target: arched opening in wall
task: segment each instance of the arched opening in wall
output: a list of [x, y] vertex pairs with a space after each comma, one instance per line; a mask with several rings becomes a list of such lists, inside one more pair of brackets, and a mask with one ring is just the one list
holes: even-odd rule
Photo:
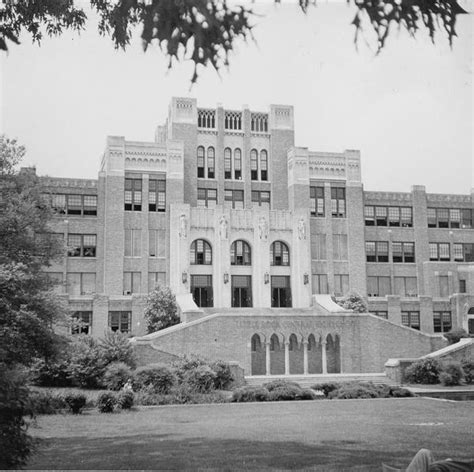
[[270, 339], [270, 373], [273, 375], [280, 375], [285, 373], [285, 359], [284, 346], [280, 342], [277, 335], [273, 334]]
[[303, 344], [298, 342], [297, 336], [295, 334], [291, 334], [289, 338], [289, 374], [303, 374], [304, 370], [303, 363]]
[[254, 334], [251, 339], [251, 375], [266, 375], [266, 355], [265, 348], [259, 335], [260, 334]]
[[327, 353], [327, 373], [341, 373], [340, 362], [340, 342], [338, 334], [333, 337], [330, 333], [327, 337], [326, 351]]
[[314, 335], [310, 334], [308, 338], [308, 374], [320, 374], [323, 372], [322, 367], [322, 346], [321, 341], [319, 337], [316, 339]]
[[470, 335], [474, 335], [474, 307], [471, 307], [468, 311], [468, 332]]

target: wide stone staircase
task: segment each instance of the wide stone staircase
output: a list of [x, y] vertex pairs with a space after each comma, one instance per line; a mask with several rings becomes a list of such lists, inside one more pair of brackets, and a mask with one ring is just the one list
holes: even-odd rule
[[331, 383], [337, 383], [354, 381], [363, 382], [371, 382], [375, 384], [385, 384], [393, 386], [397, 385], [397, 383], [390, 379], [383, 373], [367, 373], [365, 374], [321, 374], [299, 375], [291, 375], [247, 376], [245, 378], [246, 384], [252, 386], [260, 386], [273, 380], [282, 379], [295, 382], [304, 388], [310, 387], [316, 384]]

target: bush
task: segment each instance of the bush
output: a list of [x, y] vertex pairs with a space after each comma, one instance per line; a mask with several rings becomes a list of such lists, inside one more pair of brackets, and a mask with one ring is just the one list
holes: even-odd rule
[[333, 399], [355, 399], [380, 398], [380, 393], [370, 385], [349, 383], [347, 384], [343, 384], [337, 389], [329, 393], [328, 398]]
[[466, 384], [470, 384], [474, 382], [474, 361], [467, 359], [465, 359], [461, 361], [461, 366], [464, 372]]
[[203, 359], [197, 356], [191, 355], [193, 356], [184, 356], [180, 358], [173, 363], [173, 367], [177, 376], [179, 380], [183, 380], [183, 379], [187, 372], [196, 368], [200, 366], [208, 365], [208, 363]]
[[122, 389], [127, 382], [129, 380], [133, 378], [133, 374], [131, 369], [128, 365], [123, 362], [113, 362], [107, 366], [104, 374], [103, 381], [104, 386], [111, 390], [117, 391]]
[[302, 389], [298, 386], [292, 385], [286, 385], [274, 388], [269, 392], [268, 401], [280, 401], [295, 400], [299, 399], [302, 393]]
[[97, 399], [97, 407], [100, 413], [112, 413], [117, 403], [117, 399], [115, 395], [113, 393], [105, 392], [101, 394], [100, 394]]
[[414, 395], [412, 392], [407, 389], [400, 387], [390, 387], [389, 392], [389, 396], [391, 397], [400, 398], [409, 397], [413, 397]]
[[159, 365], [152, 365], [148, 366], [139, 367], [135, 372], [134, 381], [135, 386], [139, 389], [148, 388], [152, 388], [155, 393], [160, 393], [164, 394], [168, 393], [175, 382], [176, 378], [173, 372], [168, 367]]
[[82, 394], [72, 393], [65, 396], [64, 399], [65, 402], [73, 414], [80, 414], [84, 408], [87, 400], [85, 395]]
[[47, 362], [43, 359], [36, 359], [30, 369], [32, 376], [32, 383], [35, 385], [47, 387], [68, 387], [72, 385], [71, 379], [69, 373], [69, 359], [64, 358], [59, 360], [52, 360]]
[[214, 388], [218, 390], [223, 390], [230, 387], [234, 379], [229, 364], [223, 361], [216, 361], [210, 365], [211, 369], [213, 370], [216, 375], [214, 382]]
[[131, 409], [134, 403], [134, 395], [132, 391], [123, 391], [121, 392], [120, 392], [117, 399], [117, 403], [120, 408], [124, 410], [127, 409]]
[[368, 311], [367, 303], [365, 301], [359, 294], [352, 292], [347, 294], [344, 298], [338, 301], [336, 299], [336, 303], [346, 309], [354, 311], [358, 313], [367, 313]]
[[330, 383], [324, 383], [322, 384], [316, 384], [311, 387], [312, 389], [317, 391], [319, 390], [323, 392], [324, 393], [325, 397], [328, 397], [329, 393], [335, 390], [339, 387], [338, 384]]
[[301, 389], [300, 385], [295, 382], [285, 380], [281, 379], [278, 379], [264, 384], [263, 386], [270, 392], [276, 389], [284, 387], [295, 387]]
[[156, 393], [153, 387], [144, 387], [136, 392], [134, 395], [134, 403], [138, 405], [144, 405], [146, 406], [170, 404], [169, 398], [168, 400], [169, 395], [162, 394]]
[[427, 358], [415, 362], [406, 369], [404, 374], [405, 380], [412, 383], [431, 384], [435, 384], [439, 382], [440, 364], [436, 359]]
[[150, 293], [147, 299], [147, 304], [144, 311], [144, 315], [147, 327], [147, 332], [150, 333], [178, 324], [180, 320], [178, 313], [175, 295], [171, 291], [168, 287], [164, 287], [158, 286]]
[[234, 390], [232, 397], [232, 402], [260, 402], [267, 401], [269, 395], [269, 391], [266, 388], [262, 387], [245, 386], [238, 389]]
[[132, 368], [136, 366], [133, 348], [127, 336], [118, 331], [116, 332], [108, 331], [103, 338], [100, 339], [98, 344], [100, 352], [104, 365], [107, 365], [116, 362], [121, 362], [126, 364]]
[[306, 389], [302, 389], [298, 399], [303, 400], [314, 400], [320, 398], [322, 398], [316, 394], [313, 390], [309, 388], [304, 388]]
[[64, 398], [60, 395], [55, 394], [49, 391], [37, 390], [31, 390], [29, 394], [29, 408], [33, 415], [45, 415], [56, 414], [67, 408], [67, 405]]
[[462, 328], [453, 328], [452, 330], [447, 333], [444, 334], [444, 336], [448, 341], [450, 344], [454, 344], [458, 342], [459, 342], [460, 339], [469, 337], [468, 333]]
[[464, 379], [464, 372], [462, 368], [461, 363], [457, 361], [452, 361], [442, 365], [442, 371], [439, 376], [441, 383], [446, 386], [450, 386], [459, 385]]
[[201, 365], [187, 371], [183, 379], [184, 384], [188, 385], [192, 392], [207, 393], [213, 390], [215, 386], [216, 374], [209, 366], [205, 365]]

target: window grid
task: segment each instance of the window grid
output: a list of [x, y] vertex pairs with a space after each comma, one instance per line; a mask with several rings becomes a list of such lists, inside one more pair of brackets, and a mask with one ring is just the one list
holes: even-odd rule
[[433, 228], [450, 228], [454, 229], [463, 228], [473, 228], [473, 218], [474, 210], [470, 209], [435, 208], [427, 208], [428, 223], [428, 227]]
[[68, 234], [68, 248], [67, 253], [69, 257], [96, 257], [96, 235], [88, 234]]
[[141, 229], [124, 229], [124, 257], [141, 257]]
[[429, 247], [430, 261], [450, 261], [450, 243], [429, 243]]
[[166, 181], [162, 179], [161, 180], [151, 179], [149, 182], [149, 211], [152, 212], [156, 211], [159, 212], [164, 212], [166, 209]]
[[403, 277], [396, 276], [394, 279], [395, 291], [394, 289], [395, 294], [404, 297], [414, 297], [418, 296], [417, 285], [417, 278], [409, 276]]
[[217, 204], [217, 189], [198, 188], [197, 203], [197, 207], [202, 207], [215, 208]]
[[267, 114], [259, 113], [251, 113], [251, 131], [254, 132], [268, 132], [268, 116]]
[[443, 332], [447, 332], [451, 331], [452, 327], [452, 317], [450, 311], [444, 311], [440, 312], [433, 312], [433, 328], [435, 333]]
[[227, 179], [232, 179], [232, 152], [230, 148], [225, 148], [224, 153], [224, 178]]
[[328, 279], [327, 274], [312, 274], [312, 293], [315, 294], [327, 294], [329, 293], [328, 284]]
[[63, 214], [81, 216], [97, 216], [97, 195], [82, 195], [60, 194], [52, 194], [51, 196], [47, 195], [48, 199], [50, 197], [51, 206], [56, 214]]
[[212, 265], [212, 250], [210, 244], [206, 241], [202, 239], [197, 240], [193, 241], [190, 247], [190, 264], [195, 265]]
[[141, 293], [141, 272], [132, 272], [126, 271], [128, 272], [124, 272], [123, 281], [123, 295], [130, 295], [136, 293]]
[[258, 180], [258, 154], [256, 149], [252, 149], [250, 152], [250, 162], [251, 176], [251, 180]]
[[229, 111], [225, 111], [224, 118], [224, 126], [225, 130], [241, 130], [242, 128], [242, 113], [240, 112]]
[[112, 331], [116, 332], [118, 331], [123, 333], [127, 333], [131, 331], [131, 311], [109, 311], [109, 327]]
[[251, 265], [251, 252], [250, 247], [248, 243], [242, 240], [236, 240], [231, 246], [231, 265]]
[[331, 211], [332, 217], [341, 218], [346, 218], [346, 201], [345, 188], [341, 187], [331, 187]]
[[125, 205], [124, 207], [126, 211], [141, 211], [142, 207], [142, 178], [125, 178]]
[[346, 295], [349, 291], [349, 275], [347, 274], [335, 274], [334, 277], [334, 295], [338, 297]]
[[92, 324], [92, 311], [76, 311], [71, 315], [72, 321], [71, 330], [71, 334], [91, 334]]
[[365, 221], [365, 226], [381, 226], [404, 227], [413, 227], [413, 214], [412, 207], [382, 206], [367, 205], [364, 207]]
[[366, 251], [366, 258], [367, 262], [388, 262], [388, 241], [366, 241], [365, 245]]
[[244, 207], [244, 191], [242, 190], [231, 190], [227, 189], [226, 188], [224, 197], [225, 199], [225, 205], [234, 209], [243, 209]]
[[265, 207], [269, 209], [270, 207], [270, 192], [268, 191], [252, 191], [251, 193], [252, 203]]
[[289, 250], [288, 246], [284, 243], [280, 241], [276, 241], [271, 244], [270, 251], [270, 260], [272, 266], [290, 266]]
[[390, 277], [386, 276], [367, 276], [367, 289], [369, 297], [384, 297], [391, 294], [391, 284]]
[[420, 330], [420, 312], [416, 311], [402, 311], [401, 314], [402, 320], [402, 324], [405, 326], [418, 330]]
[[310, 186], [310, 208], [311, 216], [320, 217], [324, 217], [325, 215], [324, 191], [324, 187], [320, 186]]
[[215, 127], [215, 110], [202, 109], [198, 109], [198, 127], [201, 128], [207, 128], [214, 129]]
[[454, 260], [460, 262], [474, 262], [474, 243], [454, 243], [453, 248]]
[[411, 263], [415, 262], [415, 253], [414, 242], [392, 242], [392, 258], [394, 263]]

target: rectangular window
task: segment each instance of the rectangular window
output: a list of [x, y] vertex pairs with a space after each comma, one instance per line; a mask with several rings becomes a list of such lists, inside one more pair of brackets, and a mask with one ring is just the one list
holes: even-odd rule
[[333, 260], [347, 260], [348, 258], [347, 238], [347, 234], [333, 234]]
[[417, 297], [417, 277], [394, 277], [394, 293], [402, 297]]
[[244, 207], [244, 191], [242, 190], [225, 190], [225, 206], [228, 207], [235, 209], [243, 209]]
[[346, 295], [349, 291], [349, 275], [347, 274], [335, 274], [334, 277], [334, 295], [337, 296], [342, 296]]
[[150, 292], [154, 290], [157, 286], [166, 286], [166, 273], [164, 272], [149, 272], [148, 275], [148, 291]]
[[310, 206], [311, 216], [318, 217], [324, 217], [325, 213], [324, 194], [324, 187], [320, 186], [310, 186]]
[[413, 226], [412, 207], [385, 206], [365, 206], [365, 226], [374, 226], [411, 227]]
[[213, 147], [209, 147], [207, 151], [207, 177], [210, 178], [215, 178], [215, 152]]
[[438, 278], [439, 291], [439, 295], [441, 298], [445, 298], [449, 297], [449, 279], [447, 275], [439, 275]]
[[474, 210], [468, 209], [463, 209], [462, 212], [461, 228], [472, 228], [473, 226], [473, 220]]
[[251, 193], [252, 203], [259, 206], [269, 209], [270, 209], [270, 192], [266, 191], [252, 191]]
[[131, 311], [110, 311], [109, 314], [109, 328], [114, 332], [118, 331], [124, 333], [129, 333], [131, 330]]
[[88, 234], [68, 234], [68, 248], [67, 253], [69, 257], [96, 257], [96, 235]]
[[197, 177], [200, 178], [204, 178], [205, 176], [205, 161], [204, 148], [200, 145], [197, 150]]
[[213, 307], [213, 296], [212, 275], [191, 275], [191, 284], [190, 288], [193, 298], [195, 302], [198, 307]]
[[152, 212], [156, 211], [160, 212], [164, 212], [166, 209], [166, 181], [162, 179], [163, 180], [149, 180], [149, 211]]
[[241, 180], [242, 178], [242, 167], [241, 150], [237, 148], [237, 149], [234, 150], [234, 179], [237, 180]]
[[197, 206], [200, 207], [215, 208], [217, 204], [217, 190], [215, 189], [202, 188], [198, 188], [197, 202]]
[[430, 227], [432, 228], [437, 226], [436, 209], [432, 208], [428, 208], [427, 211], [427, 215], [428, 227]]
[[430, 261], [450, 261], [450, 243], [429, 243]]
[[345, 188], [341, 187], [331, 187], [331, 211], [332, 217], [345, 218], [346, 216], [346, 201]]
[[141, 293], [141, 272], [124, 272], [123, 283], [123, 295], [130, 295], [134, 293]]
[[369, 297], [384, 297], [391, 294], [391, 286], [390, 277], [386, 276], [367, 276], [367, 289]]
[[91, 334], [92, 324], [92, 311], [77, 311], [72, 314], [71, 334]]
[[124, 209], [127, 211], [141, 211], [142, 207], [142, 178], [125, 178], [125, 202]]
[[474, 262], [474, 244], [470, 243], [454, 243], [453, 246], [454, 260], [461, 262]]
[[96, 291], [95, 283], [96, 284], [96, 273], [68, 273], [66, 278], [67, 284], [67, 291], [68, 295], [73, 297], [77, 296], [90, 295], [94, 294]]
[[312, 293], [315, 294], [327, 294], [329, 293], [328, 284], [328, 279], [327, 274], [312, 274]]
[[452, 328], [451, 312], [447, 311], [443, 312], [433, 312], [433, 328], [435, 333], [449, 332]]
[[365, 245], [366, 251], [366, 258], [367, 262], [388, 262], [388, 242], [384, 241], [366, 241]]
[[232, 159], [231, 150], [227, 147], [224, 151], [224, 178], [227, 179], [231, 179], [232, 177]]
[[375, 209], [376, 226], [387, 226], [387, 221], [388, 223], [387, 216], [388, 212], [387, 211], [387, 207], [380, 206], [376, 206]]
[[428, 216], [428, 227], [435, 228], [433, 227], [444, 228], [472, 228], [472, 220], [473, 210], [471, 209], [436, 208], [427, 208]]
[[51, 197], [51, 204], [54, 211], [58, 214], [66, 214], [66, 207], [67, 209], [66, 200], [66, 195], [62, 194], [53, 194]]
[[375, 207], [373, 206], [365, 206], [364, 211], [365, 221], [365, 225], [368, 226], [375, 226]]
[[166, 248], [165, 231], [161, 230], [149, 230], [149, 257], [156, 257], [161, 258], [165, 257], [166, 252]]
[[420, 330], [420, 313], [417, 311], [403, 311], [401, 312], [402, 320], [402, 324], [409, 327], [413, 329]]
[[326, 245], [326, 234], [315, 234], [311, 239], [311, 252], [313, 260], [327, 260]]
[[141, 257], [141, 229], [125, 229], [124, 232], [125, 241], [124, 244], [124, 257]]
[[67, 214], [73, 216], [97, 216], [97, 195], [56, 194], [52, 194], [51, 197], [51, 205], [54, 211], [58, 214]]
[[267, 181], [268, 179], [268, 154], [266, 150], [262, 150], [260, 153], [260, 162], [261, 180], [263, 181]]
[[414, 246], [414, 242], [392, 242], [392, 257], [394, 263], [411, 263], [415, 262]]
[[379, 317], [384, 319], [388, 319], [388, 312], [386, 311], [381, 311], [377, 310], [379, 311], [371, 311], [371, 315], [372, 314]]
[[464, 279], [460, 279], [459, 282], [459, 293], [466, 293], [466, 280]]

